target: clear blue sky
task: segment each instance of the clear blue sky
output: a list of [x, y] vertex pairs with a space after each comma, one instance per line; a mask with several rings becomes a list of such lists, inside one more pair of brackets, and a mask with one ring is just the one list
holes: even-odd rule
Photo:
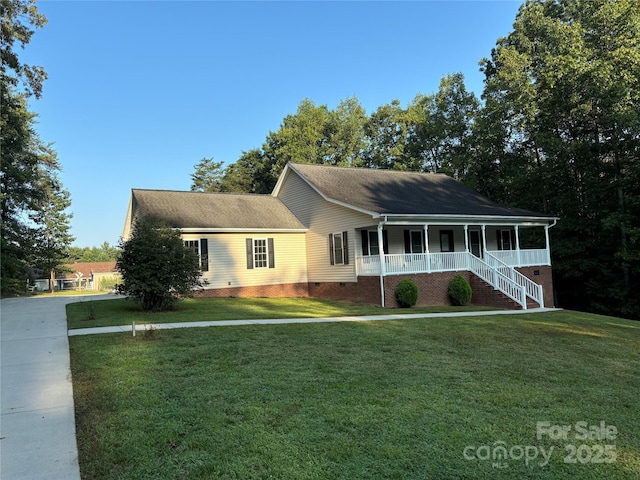
[[207, 156], [227, 164], [235, 162], [243, 151], [261, 147], [269, 131], [276, 131], [286, 115], [295, 112], [300, 101], [306, 98], [334, 109], [341, 100], [355, 95], [369, 114], [396, 98], [405, 106], [418, 94], [434, 93], [443, 74], [463, 72], [467, 87], [479, 96], [483, 85], [478, 60], [489, 55], [498, 38], [510, 33], [520, 1], [325, 2], [105, 1], [96, 2], [39, 0], [38, 7], [50, 22], [36, 33], [20, 56], [25, 63], [43, 66], [48, 74], [41, 100], [32, 100], [31, 109], [39, 114], [38, 132], [43, 142], [53, 142], [63, 169], [60, 178], [72, 197], [72, 232], [77, 246], [98, 246], [105, 241], [115, 245], [121, 236], [131, 188], [189, 190], [195, 163]]

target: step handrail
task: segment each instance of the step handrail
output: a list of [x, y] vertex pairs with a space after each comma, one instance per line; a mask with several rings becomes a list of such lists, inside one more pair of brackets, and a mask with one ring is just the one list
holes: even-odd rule
[[527, 296], [525, 287], [517, 283], [502, 273], [496, 268], [467, 251], [468, 255], [468, 266], [470, 271], [499, 291], [519, 304], [523, 309], [527, 310]]
[[492, 267], [498, 269], [501, 273], [525, 288], [526, 296], [530, 298], [537, 303], [541, 308], [544, 307], [543, 291], [542, 286], [534, 282], [511, 266], [507, 264], [489, 252], [485, 252], [485, 255], [489, 261], [485, 262]]

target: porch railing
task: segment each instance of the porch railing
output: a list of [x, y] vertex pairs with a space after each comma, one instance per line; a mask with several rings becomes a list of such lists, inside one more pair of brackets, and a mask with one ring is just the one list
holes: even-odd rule
[[511, 266], [501, 260], [490, 252], [486, 252], [485, 257], [485, 263], [499, 272], [525, 289], [526, 296], [538, 303], [540, 307], [544, 307], [543, 293], [542, 286], [534, 282], [527, 277], [516, 270]]
[[488, 251], [486, 253], [490, 254], [504, 263], [510, 266], [514, 266], [523, 267], [530, 266], [551, 265], [550, 257], [548, 249], [522, 249], [520, 250], [510, 250]]
[[525, 287], [518, 284], [510, 278], [499, 271], [499, 269], [493, 267], [479, 258], [469, 253], [469, 270], [486, 282], [522, 306], [523, 309], [527, 309], [527, 297]]
[[[385, 271], [389, 275], [400, 274], [423, 273], [468, 270], [467, 257], [467, 252], [448, 252], [446, 253], [438, 253], [390, 254], [384, 255]], [[364, 276], [379, 275], [381, 271], [380, 266], [380, 258], [378, 255], [357, 257], [358, 274]]]

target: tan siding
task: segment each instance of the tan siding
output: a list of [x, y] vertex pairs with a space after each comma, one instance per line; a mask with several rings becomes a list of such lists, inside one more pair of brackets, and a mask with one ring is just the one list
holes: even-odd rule
[[[209, 269], [202, 277], [210, 283], [204, 288], [220, 288], [298, 283], [307, 283], [305, 233], [227, 233], [229, 234], [183, 235], [184, 240], [208, 239]], [[247, 269], [246, 252], [246, 238], [274, 238], [275, 268], [261, 268]]]
[[[283, 202], [309, 230], [306, 236], [306, 245], [309, 282], [356, 282], [356, 247], [359, 241], [359, 234], [355, 229], [374, 224], [371, 216], [326, 201], [295, 173], [291, 171], [281, 186], [279, 197]], [[349, 265], [331, 265], [329, 255], [329, 234], [348, 231]]]

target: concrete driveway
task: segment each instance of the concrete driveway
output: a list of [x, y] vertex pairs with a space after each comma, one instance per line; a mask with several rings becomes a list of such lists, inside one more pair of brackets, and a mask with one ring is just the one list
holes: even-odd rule
[[1, 344], [0, 363], [0, 479], [15, 480], [57, 479], [80, 480], [75, 432], [74, 405], [70, 369], [65, 304], [89, 299], [85, 296], [79, 297], [40, 297], [5, 299], [0, 302], [0, 334]]

